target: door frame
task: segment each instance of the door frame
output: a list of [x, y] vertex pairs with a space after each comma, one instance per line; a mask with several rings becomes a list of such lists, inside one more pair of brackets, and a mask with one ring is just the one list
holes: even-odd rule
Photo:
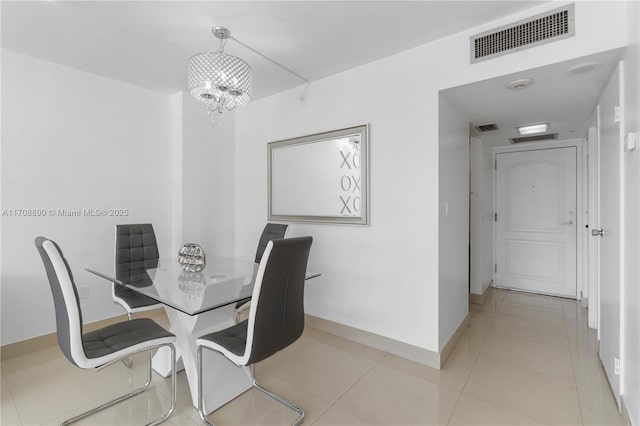
[[[583, 260], [586, 249], [586, 239], [583, 232], [579, 232], [585, 229], [585, 210], [583, 202], [583, 195], [584, 191], [586, 166], [584, 163], [585, 157], [583, 154], [585, 139], [579, 138], [559, 141], [547, 142], [539, 142], [525, 143], [509, 146], [493, 147], [492, 154], [494, 163], [493, 174], [493, 204], [494, 212], [497, 212], [497, 182], [496, 155], [500, 153], [506, 153], [532, 151], [556, 148], [575, 147], [576, 151], [576, 223], [578, 232], [576, 234], [576, 296], [577, 300], [582, 300], [583, 296], [588, 290], [588, 283], [584, 282], [585, 278], [583, 275]], [[493, 260], [495, 266], [497, 258], [496, 250], [497, 240], [497, 228], [495, 220], [493, 226], [493, 234], [494, 238], [493, 251]], [[494, 267], [493, 282], [496, 282], [495, 268]]]
[[597, 105], [594, 115], [595, 121], [594, 125], [589, 127], [586, 147], [589, 164], [589, 180], [591, 184], [588, 189], [589, 193], [588, 195], [589, 205], [585, 207], [588, 211], [587, 223], [589, 227], [586, 239], [587, 251], [588, 274], [587, 278], [588, 292], [588, 317], [587, 322], [589, 328], [597, 330], [597, 338], [600, 339], [599, 312], [599, 287], [600, 238], [590, 238], [590, 229], [600, 229], [599, 213], [600, 205], [599, 161], [600, 133], [600, 106]]

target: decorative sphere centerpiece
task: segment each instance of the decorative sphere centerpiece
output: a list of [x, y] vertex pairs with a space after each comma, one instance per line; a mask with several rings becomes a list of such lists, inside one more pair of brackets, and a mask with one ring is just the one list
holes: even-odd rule
[[178, 262], [184, 271], [189, 272], [199, 272], [203, 270], [206, 264], [206, 256], [204, 251], [201, 246], [191, 243], [185, 243], [178, 253]]

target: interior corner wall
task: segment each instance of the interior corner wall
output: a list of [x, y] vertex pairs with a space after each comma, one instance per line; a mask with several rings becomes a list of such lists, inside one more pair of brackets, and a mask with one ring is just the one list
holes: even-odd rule
[[440, 307], [447, 307], [439, 310], [439, 349], [441, 350], [465, 318], [468, 312], [469, 272], [469, 119], [460, 113], [460, 110], [441, 93], [439, 97], [439, 181], [438, 191], [439, 195], [438, 258], [438, 298]]
[[119, 223], [153, 222], [163, 255], [168, 255], [171, 230], [171, 159], [171, 104], [169, 96], [2, 49], [2, 125], [1, 188], [2, 214], [1, 317], [2, 345], [56, 331], [51, 291], [33, 239], [41, 234], [59, 243], [72, 269], [77, 284], [89, 287], [89, 297], [81, 300], [84, 321], [90, 322], [121, 314], [123, 310], [111, 303], [111, 284], [86, 272], [84, 268], [91, 266], [111, 266], [114, 250], [114, 226]]
[[[624, 295], [622, 302], [622, 368], [621, 387], [623, 399], [632, 425], [640, 424], [640, 326], [640, 255], [640, 146], [631, 151], [626, 151], [623, 155], [623, 163], [625, 187], [623, 197], [625, 201], [623, 208], [625, 219], [623, 225], [626, 236], [624, 250], [625, 264], [622, 295]], [[636, 1], [628, 1], [627, 22], [629, 45], [624, 54], [625, 72], [624, 116], [625, 134], [634, 133], [640, 138], [640, 83], [638, 79], [640, 72], [640, 4]]]
[[484, 253], [484, 248], [482, 230], [483, 215], [482, 212], [483, 196], [482, 189], [483, 176], [482, 163], [482, 139], [479, 137], [470, 137], [469, 144], [469, 170], [470, 174], [469, 203], [469, 210], [470, 214], [469, 223], [469, 235], [470, 253], [469, 263], [470, 267], [469, 276], [470, 281], [469, 286], [469, 292], [472, 294], [481, 295], [483, 291], [482, 284], [482, 260]]
[[182, 100], [182, 220], [182, 228], [181, 233], [182, 243], [196, 243], [203, 247], [206, 254], [233, 258], [235, 254], [235, 188], [234, 184], [235, 168], [235, 120], [233, 112], [224, 116], [222, 120], [212, 120], [205, 108], [186, 93], [182, 93]]
[[485, 141], [480, 137], [470, 137], [470, 231], [470, 293], [481, 295], [491, 284], [493, 277], [493, 222], [493, 154], [490, 147], [485, 146]]
[[483, 248], [481, 269], [482, 285], [482, 294], [493, 283], [495, 259], [494, 257], [495, 239], [494, 226], [495, 222], [494, 217], [495, 206], [494, 202], [495, 196], [494, 169], [494, 154], [492, 148], [485, 145], [484, 140], [483, 141], [481, 169], [482, 171], [482, 182], [481, 186], [482, 198], [482, 227], [481, 236], [483, 243]]

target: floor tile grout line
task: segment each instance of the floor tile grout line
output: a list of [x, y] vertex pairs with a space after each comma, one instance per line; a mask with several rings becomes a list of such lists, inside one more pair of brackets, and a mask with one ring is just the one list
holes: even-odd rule
[[492, 330], [495, 319], [494, 320], [489, 328], [489, 330], [486, 334], [481, 346], [478, 352], [473, 361], [472, 367], [471, 367], [464, 383], [459, 392], [457, 397], [456, 402], [447, 420], [446, 424], [449, 425], [451, 421], [462, 396], [465, 388], [471, 376], [472, 375], [478, 359], [480, 355], [486, 344], [488, 337]]
[[264, 367], [259, 367], [261, 368], [270, 374], [274, 375], [274, 376], [293, 387], [297, 388], [305, 392], [307, 392], [314, 397], [319, 399], [330, 404], [334, 404], [334, 402], [330, 401], [323, 397], [309, 390], [300, 387], [294, 383], [278, 374], [274, 371], [266, 368]]
[[[565, 327], [564, 326], [565, 335], [567, 339], [567, 343], [569, 348], [569, 353], [570, 361], [572, 366], [573, 378], [575, 386], [576, 392], [576, 397], [578, 405], [581, 424], [584, 425], [584, 418], [582, 404], [580, 397], [579, 387], [576, 370], [575, 368], [574, 357], [572, 352], [567, 329], [568, 325], [565, 310], [564, 304], [562, 304], [562, 310]], [[576, 330], [576, 352], [577, 350], [577, 338], [578, 330]], [[577, 312], [576, 314], [576, 328], [577, 326]]]
[[[320, 419], [323, 416], [332, 408], [336, 406], [337, 402], [370, 371], [379, 362], [389, 353], [385, 352], [378, 361], [375, 361], [371, 368], [367, 370], [343, 393], [338, 396], [334, 402], [330, 401], [323, 397], [318, 395], [315, 393], [306, 389], [299, 388], [308, 393], [314, 397], [328, 403], [329, 405], [314, 421], [311, 425], [316, 424]], [[296, 384], [285, 378], [279, 375], [274, 371], [264, 367], [260, 367], [269, 373], [277, 377], [285, 383], [293, 387], [300, 388]], [[340, 350], [344, 352], [354, 356], [358, 356], [351, 352], [342, 350], [338, 348], [332, 347], [335, 349]], [[364, 356], [360, 358], [366, 359]]]
[[9, 393], [10, 399], [11, 397], [11, 402], [18, 417], [21, 425], [25, 424], [24, 423], [24, 422], [21, 415], [17, 405], [15, 402], [15, 399], [13, 395], [13, 391], [10, 386], [3, 373], [0, 377], [0, 379], [4, 382], [7, 389]]
[[[359, 383], [361, 382], [363, 378], [377, 366], [380, 362], [383, 359], [390, 353], [386, 352], [385, 352], [384, 356], [379, 360], [378, 361], [373, 363], [373, 365], [362, 374], [352, 385], [341, 394], [338, 397], [329, 409], [334, 406], [352, 389]], [[364, 419], [366, 420], [370, 423], [368, 419]]]
[[[566, 339], [568, 353], [570, 362], [572, 363], [571, 370], [572, 376], [564, 376], [553, 374], [547, 372], [534, 369], [526, 366], [503, 360], [497, 360], [508, 365], [546, 376], [555, 379], [561, 379], [566, 378], [575, 380], [575, 372], [571, 355], [571, 347], [568, 341], [568, 338], [566, 330], [566, 323], [564, 313], [564, 306], [561, 304], [561, 309], [563, 317], [562, 323], [563, 323], [562, 327], [563, 333]], [[493, 333], [493, 330], [490, 330], [487, 337], [488, 340], [489, 335], [506, 338], [516, 338], [512, 336], [504, 336]], [[530, 343], [540, 344], [538, 342], [518, 336], [518, 338], [522, 339]], [[527, 295], [530, 293], [524, 293], [511, 290], [516, 294], [523, 294]], [[538, 295], [538, 297], [552, 297], [554, 296]], [[518, 309], [529, 309], [526, 307], [518, 307]], [[513, 293], [508, 293], [506, 297], [507, 297]], [[541, 310], [535, 310], [539, 312]]]
[[327, 413], [331, 408], [335, 407], [340, 400], [345, 395], [365, 377], [375, 366], [379, 364], [381, 360], [385, 358], [389, 353], [385, 351], [381, 358], [372, 365], [368, 370], [364, 372], [362, 376], [355, 381], [348, 389], [337, 398], [335, 402], [332, 403], [330, 402], [331, 405], [319, 415], [312, 425], [317, 423], [323, 415]]
[[[495, 324], [495, 319], [484, 341], [480, 350], [477, 355], [471, 370], [460, 393], [460, 395], [456, 404], [447, 423], [448, 424], [450, 423], [456, 408], [460, 399], [475, 368], [478, 360], [487, 343], [488, 338], [491, 333], [492, 335], [493, 324]], [[503, 407], [481, 400], [483, 402], [514, 413], [515, 414], [520, 414], [505, 407]], [[530, 416], [526, 416], [537, 421], [544, 422], [545, 420], [536, 417]], [[517, 366], [515, 367], [523, 368], [530, 371], [534, 371], [537, 373], [541, 373], [538, 371], [529, 369], [525, 367]], [[502, 307], [506, 301], [506, 297], [507, 297], [512, 293], [508, 293], [503, 301], [500, 306]], [[580, 410], [580, 419], [582, 425], [582, 414]], [[564, 319], [564, 310], [563, 312], [563, 321]], [[496, 312], [496, 318], [498, 313]], [[548, 376], [548, 374], [542, 373]], [[498, 311], [501, 309], [499, 307]], [[514, 364], [506, 363], [512, 365]], [[565, 333], [566, 335], [566, 328]]]

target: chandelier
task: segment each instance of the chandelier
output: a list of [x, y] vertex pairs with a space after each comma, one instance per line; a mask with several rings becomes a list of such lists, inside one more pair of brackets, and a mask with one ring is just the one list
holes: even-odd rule
[[223, 27], [216, 27], [212, 29], [213, 35], [221, 41], [217, 52], [207, 52], [199, 53], [191, 57], [188, 67], [188, 89], [191, 96], [206, 106], [210, 114], [219, 116], [228, 111], [232, 111], [237, 107], [247, 104], [251, 100], [252, 71], [250, 65], [245, 61], [235, 56], [224, 53], [224, 47], [231, 34], [229, 30]]

